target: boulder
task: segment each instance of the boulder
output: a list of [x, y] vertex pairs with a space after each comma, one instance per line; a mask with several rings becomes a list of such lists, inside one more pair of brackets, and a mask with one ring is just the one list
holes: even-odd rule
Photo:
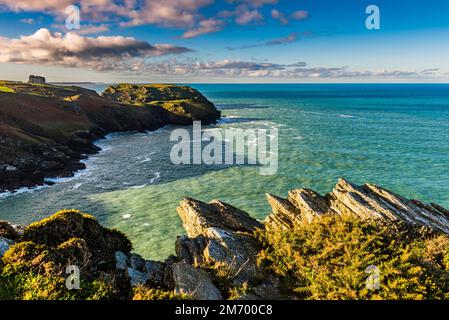
[[131, 286], [144, 285], [150, 278], [150, 274], [148, 273], [142, 272], [129, 267], [128, 266], [127, 270], [130, 281]]
[[148, 274], [149, 278], [149, 281], [153, 283], [154, 284], [159, 285], [163, 284], [164, 280], [164, 275], [166, 267], [164, 263], [156, 261], [147, 260], [144, 264], [144, 271]]
[[225, 264], [234, 271], [233, 281], [237, 286], [246, 281], [256, 281], [259, 277], [260, 271], [257, 265], [256, 258], [259, 250], [259, 246], [255, 239], [248, 233], [262, 226], [258, 221], [252, 218], [245, 212], [219, 201], [213, 201], [209, 204], [199, 201], [191, 199], [184, 199], [176, 210], [181, 218], [189, 239], [183, 238], [178, 241], [177, 251], [186, 262], [193, 262], [200, 265], [204, 262], [210, 264], [218, 263]]
[[116, 251], [115, 253], [116, 265], [116, 270], [120, 270], [123, 271], [127, 270], [128, 266], [128, 258], [124, 253], [120, 251]]
[[196, 268], [189, 264], [182, 262], [178, 262], [171, 266], [173, 280], [175, 287], [175, 292], [179, 294], [185, 294], [190, 296], [196, 300], [222, 300], [223, 298], [218, 288], [214, 285], [210, 276], [206, 271]]
[[129, 259], [129, 263], [130, 267], [139, 271], [143, 271], [145, 266], [145, 260], [139, 255], [135, 254], [131, 254]]

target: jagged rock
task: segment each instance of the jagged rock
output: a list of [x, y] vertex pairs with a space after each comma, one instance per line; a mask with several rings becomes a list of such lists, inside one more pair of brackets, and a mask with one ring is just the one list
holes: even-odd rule
[[273, 276], [270, 276], [259, 285], [253, 288], [252, 287], [252, 291], [259, 299], [268, 300], [277, 300], [284, 299], [285, 297], [282, 293], [280, 289], [281, 288], [281, 284], [279, 279]]
[[197, 265], [203, 263], [203, 255], [201, 249], [206, 246], [204, 238], [200, 237], [191, 239], [187, 236], [183, 235], [178, 237], [175, 245], [175, 249], [178, 259], [187, 263]]
[[204, 231], [210, 227], [214, 227], [236, 231], [247, 232], [252, 232], [258, 227], [264, 227], [261, 223], [249, 216], [249, 214], [241, 210], [235, 208], [223, 202], [216, 200], [213, 201], [209, 204], [192, 199], [184, 199], [181, 203], [177, 210], [184, 224], [184, 228], [189, 236], [189, 237], [193, 238], [197, 236], [204, 235]]
[[115, 252], [116, 265], [116, 269], [119, 270], [123, 270], [121, 271], [127, 270], [128, 266], [128, 257], [123, 252], [119, 251]]
[[314, 217], [326, 214], [353, 215], [363, 219], [375, 219], [395, 221], [403, 221], [412, 224], [426, 226], [449, 234], [449, 215], [447, 210], [435, 204], [426, 204], [418, 200], [409, 200], [388, 190], [372, 184], [366, 184], [362, 186], [358, 186], [340, 178], [333, 191], [324, 197], [309, 189], [298, 189], [289, 192], [288, 200], [270, 195], [266, 196], [273, 212], [266, 220], [267, 227], [287, 228], [302, 221], [298, 217], [305, 218], [310, 222]]
[[273, 214], [267, 217], [266, 222], [265, 221], [266, 226], [275, 227], [286, 229], [293, 227], [293, 225], [301, 220], [301, 211], [294, 206], [287, 200], [270, 194], [266, 194], [267, 200], [272, 208]]
[[214, 285], [210, 276], [206, 271], [193, 267], [193, 266], [183, 262], [172, 264], [171, 268], [176, 292], [180, 294], [186, 294], [197, 300], [222, 300], [223, 298], [218, 288]]
[[210, 202], [211, 206], [215, 208], [226, 224], [229, 228], [236, 231], [240, 231], [253, 232], [257, 228], [263, 228], [263, 224], [253, 218], [250, 217], [248, 213], [224, 202], [218, 200], [214, 200]]
[[150, 274], [139, 271], [129, 267], [128, 266], [127, 270], [130, 281], [131, 286], [144, 285], [149, 279], [150, 281]]
[[293, 204], [297, 208], [300, 210], [302, 216], [310, 222], [314, 217], [328, 213], [331, 211], [327, 202], [326, 199], [314, 191], [306, 188], [303, 188], [290, 191], [288, 197], [289, 202]]
[[19, 235], [16, 228], [8, 222], [6, 221], [1, 221], [0, 219], [0, 237], [2, 237], [10, 239], [15, 240]]
[[148, 274], [149, 278], [149, 282], [150, 281], [155, 284], [162, 284], [164, 280], [164, 274], [166, 266], [163, 262], [154, 261], [146, 260], [144, 266], [144, 271]]
[[184, 199], [181, 203], [177, 211], [183, 222], [184, 227], [190, 239], [180, 239], [178, 242], [178, 251], [186, 262], [192, 262], [201, 263], [204, 259], [208, 262], [217, 262], [224, 263], [230, 267], [235, 271], [234, 280], [235, 284], [240, 284], [246, 281], [250, 281], [258, 278], [259, 272], [256, 262], [256, 258], [259, 248], [257, 243], [254, 238], [241, 232], [247, 232], [260, 226], [260, 223], [253, 219], [245, 212], [224, 203], [218, 201], [214, 201], [209, 204], [199, 201], [191, 199]]
[[130, 267], [134, 269], [139, 271], [143, 271], [145, 266], [145, 260], [140, 256], [136, 254], [131, 254], [129, 259], [129, 263]]

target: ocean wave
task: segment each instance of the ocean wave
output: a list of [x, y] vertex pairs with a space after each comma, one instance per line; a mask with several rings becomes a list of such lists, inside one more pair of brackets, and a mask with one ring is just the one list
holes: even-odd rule
[[339, 114], [338, 116], [342, 118], [356, 118], [356, 116], [344, 114]]
[[125, 188], [127, 189], [138, 189], [143, 188], [147, 186], [147, 184], [142, 184], [144, 185], [133, 186]]
[[224, 110], [243, 109], [266, 109], [271, 107], [269, 106], [258, 104], [219, 104], [215, 106], [220, 110]]
[[161, 175], [161, 173], [159, 172], [155, 172], [154, 175], [154, 177], [150, 179], [150, 183], [154, 183], [156, 180], [160, 179]]
[[18, 189], [14, 191], [9, 191], [0, 193], [0, 200], [15, 196], [16, 196], [27, 193], [31, 193], [38, 190], [49, 187], [48, 185], [41, 185], [43, 186], [27, 187], [23, 187]]

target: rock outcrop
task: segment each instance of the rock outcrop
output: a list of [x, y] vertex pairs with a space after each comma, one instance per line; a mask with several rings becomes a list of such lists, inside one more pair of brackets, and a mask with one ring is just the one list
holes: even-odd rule
[[0, 258], [3, 257], [3, 263], [23, 266], [28, 271], [47, 274], [53, 270], [60, 270], [65, 263], [82, 263], [87, 279], [113, 279], [114, 297], [128, 297], [132, 287], [162, 290], [192, 299], [207, 300], [219, 300], [228, 298], [232, 290], [232, 298], [245, 300], [266, 299], [288, 299], [291, 293], [285, 293], [283, 279], [260, 266], [257, 258], [263, 246], [256, 234], [263, 231], [276, 232], [302, 226], [328, 215], [350, 216], [360, 219], [389, 224], [399, 222], [403, 225], [425, 227], [438, 235], [442, 233], [449, 234], [449, 211], [435, 203], [427, 204], [420, 201], [407, 199], [378, 186], [370, 184], [357, 186], [341, 178], [331, 193], [323, 196], [309, 189], [296, 189], [289, 192], [287, 200], [273, 195], [267, 195], [267, 199], [272, 208], [272, 212], [263, 223], [252, 218], [245, 212], [226, 203], [217, 200], [207, 203], [189, 198], [182, 200], [177, 210], [186, 232], [176, 240], [176, 256], [171, 256], [163, 262], [148, 260], [131, 251], [131, 245], [126, 236], [117, 231], [104, 228], [97, 223], [94, 218], [76, 211], [65, 211], [24, 228], [0, 220]]
[[177, 253], [181, 260], [198, 265], [218, 263], [229, 267], [232, 274], [232, 281], [237, 285], [241, 284], [246, 281], [252, 282], [256, 281], [260, 275], [256, 262], [256, 257], [260, 247], [251, 235], [257, 228], [263, 228], [262, 224], [252, 218], [245, 212], [223, 202], [215, 200], [208, 204], [192, 199], [184, 199], [177, 210], [189, 238], [180, 238], [177, 243]]
[[425, 226], [449, 234], [449, 215], [447, 210], [435, 203], [427, 204], [417, 200], [407, 199], [381, 187], [371, 184], [360, 186], [355, 185], [341, 178], [334, 189], [324, 197], [309, 189], [298, 189], [290, 191], [287, 200], [268, 194], [267, 199], [274, 212], [267, 218], [266, 225], [272, 228], [288, 228], [305, 220], [309, 221], [324, 214], [354, 215], [362, 219], [373, 219], [378, 220], [401, 221], [414, 225]]
[[[47, 178], [71, 176], [75, 171], [86, 168], [81, 161], [89, 155], [100, 151], [93, 142], [112, 132], [141, 131], [155, 130], [167, 124], [188, 124], [195, 120], [211, 123], [220, 119], [220, 112], [215, 109], [214, 105], [194, 89], [187, 87], [169, 86], [170, 90], [161, 90], [147, 108], [121, 99], [115, 95], [105, 94], [106, 98], [99, 95], [94, 91], [74, 86], [38, 85], [15, 82], [0, 81], [0, 153], [0, 192], [8, 190], [12, 191], [21, 187], [31, 187], [50, 183]], [[174, 96], [172, 92], [177, 92], [182, 101], [175, 102], [171, 100]], [[178, 108], [177, 104], [183, 105]]]
[[220, 112], [216, 110], [213, 104], [197, 90], [188, 86], [184, 86], [164, 84], [119, 84], [108, 87], [102, 94], [103, 97], [120, 103], [140, 106], [148, 108], [162, 108], [168, 112], [170, 123], [179, 124], [190, 124], [194, 120], [200, 120], [205, 124], [215, 123], [220, 117]]

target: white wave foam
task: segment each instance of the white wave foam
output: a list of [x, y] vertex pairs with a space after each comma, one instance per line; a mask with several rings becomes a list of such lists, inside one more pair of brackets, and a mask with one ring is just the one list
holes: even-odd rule
[[356, 116], [344, 114], [339, 114], [338, 116], [342, 118], [356, 118]]
[[150, 179], [150, 183], [153, 183], [161, 177], [161, 176], [160, 172], [155, 172], [154, 175], [154, 177]]

